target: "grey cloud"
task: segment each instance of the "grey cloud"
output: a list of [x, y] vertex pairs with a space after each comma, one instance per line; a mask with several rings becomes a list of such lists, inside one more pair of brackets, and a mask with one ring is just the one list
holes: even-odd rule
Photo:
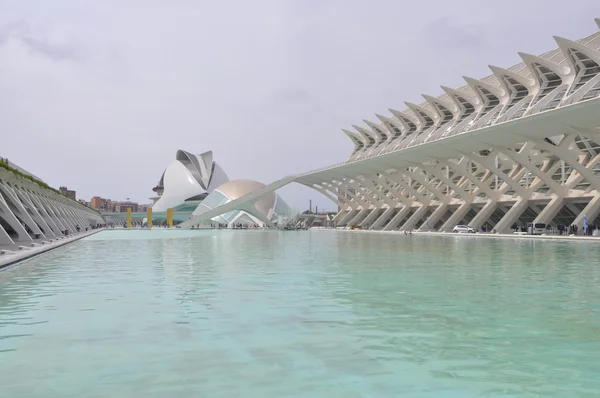
[[60, 60], [73, 59], [77, 58], [77, 48], [73, 46], [53, 44], [34, 37], [20, 37], [19, 39], [28, 46], [31, 51], [56, 60]]
[[[598, 30], [589, 11], [597, 6], [597, 0], [572, 0], [566, 9], [560, 0], [507, 0], [504, 8], [478, 0], [406, 2], [390, 0], [295, 0], [285, 1], [271, 0], [216, 2], [181, 1], [177, 5], [159, 0], [80, 2], [70, 0], [36, 1], [0, 0], [0, 143], [2, 154], [55, 186], [67, 185], [85, 199], [98, 194], [116, 199], [128, 197], [147, 203], [157, 179], [179, 148], [198, 153], [211, 149], [230, 178], [248, 178], [265, 182], [346, 160], [353, 145], [339, 129], [368, 120], [376, 121], [375, 113], [389, 115], [388, 108], [404, 109], [403, 101], [422, 102], [421, 93], [441, 95], [440, 85], [457, 86], [464, 84], [461, 76], [486, 76], [488, 63], [508, 67], [519, 61], [517, 51], [543, 53], [553, 45], [552, 34], [577, 39]], [[334, 204], [308, 188], [293, 185], [280, 192], [287, 202], [304, 210], [310, 198], [321, 208], [334, 209]]]
[[32, 52], [55, 60], [64, 60], [77, 58], [78, 52], [77, 46], [73, 44], [66, 44], [54, 43], [42, 37], [36, 37], [29, 25], [24, 21], [6, 23], [0, 27], [0, 45], [4, 44], [10, 39], [20, 42]]
[[20, 36], [28, 32], [28, 27], [26, 23], [22, 21], [17, 22], [12, 22], [0, 24], [0, 45], [1, 45], [8, 41], [11, 37], [16, 36]]

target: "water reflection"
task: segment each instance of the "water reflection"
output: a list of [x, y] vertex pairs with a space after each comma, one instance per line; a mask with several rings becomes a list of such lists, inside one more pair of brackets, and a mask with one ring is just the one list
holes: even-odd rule
[[600, 253], [597, 245], [575, 243], [333, 232], [193, 231], [112, 231], [89, 238], [0, 273], [0, 373], [9, 381], [4, 387], [9, 396], [47, 396], [48, 391], [57, 391], [56, 396], [87, 396], [85, 386], [94, 386], [94, 393], [115, 396], [131, 391], [148, 396], [403, 396], [549, 396], [598, 396], [600, 384], [596, 376], [600, 370], [600, 293], [597, 289], [600, 271], [594, 260]]

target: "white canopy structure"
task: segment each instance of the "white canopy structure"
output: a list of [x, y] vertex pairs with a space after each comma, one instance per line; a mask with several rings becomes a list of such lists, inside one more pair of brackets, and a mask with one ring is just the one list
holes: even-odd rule
[[391, 116], [376, 115], [379, 122], [365, 121], [366, 126], [354, 126], [355, 132], [343, 130], [355, 146], [347, 162], [297, 176], [296, 181], [319, 191], [337, 203], [340, 211], [335, 220], [338, 225], [359, 225], [368, 229], [405, 230], [425, 227], [425, 219], [433, 230], [447, 231], [457, 224], [467, 224], [475, 228], [487, 227], [498, 232], [508, 232], [517, 225], [535, 222], [555, 227], [574, 225], [581, 227], [585, 217], [590, 224], [600, 224], [600, 176], [600, 32], [576, 41], [555, 37], [557, 48], [539, 56], [520, 53], [523, 62], [508, 68], [490, 67], [492, 74], [481, 79], [465, 78], [466, 85], [456, 88], [442, 86], [443, 94], [438, 96], [423, 95], [425, 101], [419, 104], [407, 102], [405, 110], [390, 109]]
[[[213, 190], [198, 206], [187, 223], [183, 225], [194, 225], [212, 223], [227, 225], [233, 225], [237, 224], [246, 225], [272, 226], [282, 221], [293, 222], [297, 213], [289, 207], [285, 201], [272, 190], [268, 190], [254, 199], [252, 194], [263, 192], [265, 185], [259, 182], [248, 180], [235, 180], [226, 183]], [[236, 203], [231, 209], [224, 205]]]

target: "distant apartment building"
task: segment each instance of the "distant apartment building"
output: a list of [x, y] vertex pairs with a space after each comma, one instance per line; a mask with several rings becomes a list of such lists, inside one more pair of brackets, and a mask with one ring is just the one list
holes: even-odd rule
[[113, 202], [112, 206], [114, 210], [114, 212], [121, 212], [119, 213], [127, 212], [130, 208], [132, 212], [137, 212], [139, 211], [139, 207], [138, 203], [129, 201], [125, 201], [123, 202]]
[[139, 205], [138, 206], [138, 211], [141, 212], [147, 212], [150, 207], [151, 209], [152, 205], [153, 204], [141, 204]]
[[148, 208], [152, 206], [151, 204], [143, 204], [141, 205], [136, 202], [128, 201], [112, 201], [111, 199], [107, 199], [97, 196], [93, 196], [90, 201], [90, 206], [95, 209], [99, 210], [103, 212], [107, 212], [118, 213], [127, 212], [127, 209], [131, 209], [132, 212], [146, 212]]
[[103, 198], [98, 196], [95, 196], [91, 198], [90, 202], [90, 206], [95, 209], [101, 209], [106, 208], [106, 199]]
[[61, 186], [60, 188], [59, 186], [59, 191], [64, 195], [73, 200], [76, 201], [76, 191], [74, 190], [70, 190], [65, 186]]
[[91, 198], [90, 202], [90, 206], [95, 209], [102, 211], [109, 212], [114, 212], [119, 211], [114, 208], [113, 202], [114, 203], [112, 200], [103, 198], [98, 196], [95, 196]]

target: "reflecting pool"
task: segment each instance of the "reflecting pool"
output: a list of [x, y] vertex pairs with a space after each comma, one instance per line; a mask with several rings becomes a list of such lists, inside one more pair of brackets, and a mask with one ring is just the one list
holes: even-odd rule
[[105, 231], [0, 272], [0, 395], [6, 397], [443, 397], [599, 397], [600, 389], [600, 244], [567, 242], [320, 231], [277, 232], [259, 231]]

